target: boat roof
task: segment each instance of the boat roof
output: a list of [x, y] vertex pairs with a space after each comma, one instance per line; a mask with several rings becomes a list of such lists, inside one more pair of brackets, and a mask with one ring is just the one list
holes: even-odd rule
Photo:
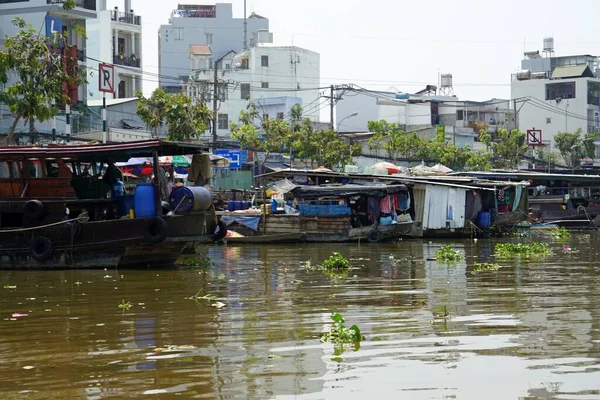
[[456, 177], [458, 176], [487, 179], [514, 180], [546, 180], [569, 181], [585, 182], [590, 181], [600, 182], [600, 175], [576, 174], [545, 173], [530, 171], [473, 171], [471, 172], [459, 172], [450, 174], [450, 176]]
[[308, 186], [298, 186], [291, 191], [295, 195], [302, 198], [332, 196], [338, 196], [342, 197], [360, 195], [379, 197], [383, 197], [389, 194], [408, 191], [408, 189], [405, 185], [371, 184], [367, 185], [349, 184], [332, 184], [330, 185]]
[[16, 146], [0, 147], [0, 160], [15, 160], [41, 158], [47, 159], [52, 158], [75, 159], [82, 161], [102, 159], [110, 158], [114, 161], [125, 161], [134, 156], [140, 157], [143, 156], [151, 157], [155, 151], [161, 156], [170, 155], [179, 155], [188, 154], [207, 149], [207, 147], [197, 144], [162, 141], [158, 139], [111, 144], [58, 145], [49, 145], [45, 147], [23, 146]]

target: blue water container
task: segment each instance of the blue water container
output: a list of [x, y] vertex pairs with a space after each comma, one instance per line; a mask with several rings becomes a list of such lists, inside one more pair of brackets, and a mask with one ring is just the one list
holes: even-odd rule
[[271, 205], [272, 211], [277, 211], [277, 200], [273, 199], [271, 199]]
[[134, 210], [136, 218], [147, 218], [156, 217], [157, 213], [155, 199], [155, 188], [153, 184], [149, 183], [141, 183], [136, 186], [134, 197]]
[[491, 213], [488, 211], [480, 211], [478, 215], [478, 226], [483, 229], [488, 229], [491, 225]]

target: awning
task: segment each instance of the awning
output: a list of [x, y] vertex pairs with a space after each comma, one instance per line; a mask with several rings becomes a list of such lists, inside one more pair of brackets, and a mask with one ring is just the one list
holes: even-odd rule
[[299, 186], [290, 192], [301, 198], [313, 198], [329, 196], [334, 196], [343, 197], [360, 195], [378, 197], [383, 197], [389, 194], [408, 191], [407, 187], [404, 185], [354, 185], [332, 185], [310, 186]]

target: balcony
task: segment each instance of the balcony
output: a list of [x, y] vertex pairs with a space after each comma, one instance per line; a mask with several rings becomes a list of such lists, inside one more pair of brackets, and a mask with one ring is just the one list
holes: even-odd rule
[[[96, 0], [75, 0], [76, 6], [83, 9], [96, 11], [97, 10], [96, 5]], [[65, 3], [66, 0], [47, 0], [47, 4], [50, 5], [60, 4]]]
[[116, 55], [114, 56], [113, 57], [113, 64], [116, 65], [120, 65], [130, 67], [141, 68], [141, 63], [140, 59], [134, 56], [126, 56]]
[[113, 10], [112, 12], [111, 10], [111, 20], [117, 22], [135, 25], [141, 26], [141, 16], [136, 15], [131, 13], [118, 12], [117, 10]]
[[[85, 50], [78, 49], [77, 46], [69, 46], [71, 53], [72, 51], [71, 56], [81, 62], [85, 62], [86, 61]], [[54, 46], [48, 46], [49, 49], [52, 54], [63, 56], [64, 54], [63, 48], [62, 46], [58, 47]]]

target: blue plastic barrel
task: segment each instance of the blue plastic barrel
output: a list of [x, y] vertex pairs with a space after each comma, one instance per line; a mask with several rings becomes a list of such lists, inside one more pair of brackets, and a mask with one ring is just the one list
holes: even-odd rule
[[[172, 190], [169, 197], [169, 203], [172, 209], [176, 214], [183, 215], [193, 211], [200, 211], [209, 209], [212, 205], [212, 195], [211, 191], [204, 187], [198, 186], [190, 186], [186, 187], [179, 187]], [[230, 209], [230, 202], [228, 202], [228, 209]]]
[[478, 215], [478, 224], [480, 228], [484, 229], [488, 229], [491, 225], [491, 213], [488, 211], [480, 211]]
[[136, 186], [134, 197], [134, 210], [136, 218], [147, 218], [156, 217], [157, 213], [155, 199], [155, 188], [153, 184], [149, 183], [141, 183]]

